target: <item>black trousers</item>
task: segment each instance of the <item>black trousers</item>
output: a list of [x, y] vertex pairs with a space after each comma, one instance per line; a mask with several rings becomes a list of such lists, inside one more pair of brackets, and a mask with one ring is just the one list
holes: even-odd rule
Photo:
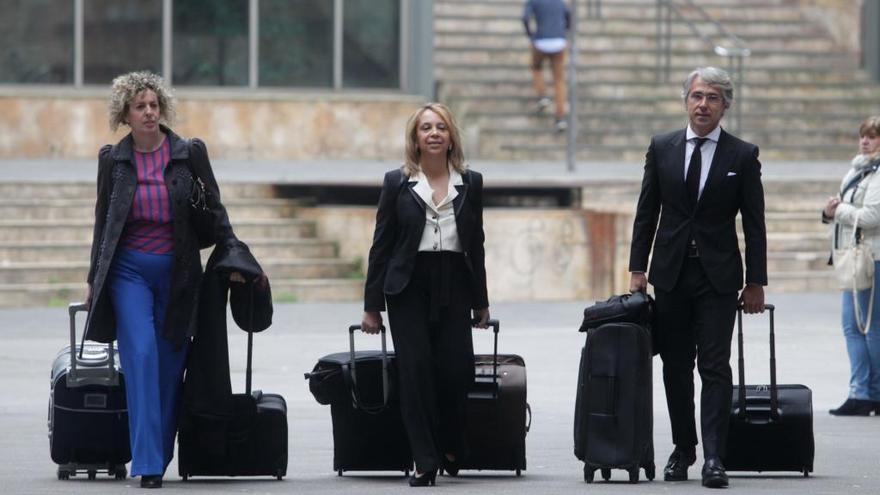
[[387, 296], [388, 314], [398, 369], [401, 411], [417, 470], [423, 472], [439, 469], [443, 454], [452, 454], [460, 459], [467, 455], [465, 432], [465, 412], [467, 393], [474, 381], [474, 361], [470, 310], [472, 298], [468, 272], [461, 253], [441, 252], [437, 253], [419, 253], [414, 271], [408, 285], [399, 295]]
[[672, 430], [673, 443], [679, 448], [690, 449], [697, 445], [694, 398], [694, 368], [695, 358], [702, 383], [701, 398], [701, 427], [704, 457], [721, 456], [725, 453], [732, 393], [732, 374], [730, 365], [731, 341], [737, 306], [737, 293], [719, 294], [713, 289], [698, 258], [686, 258], [676, 286], [670, 292], [655, 290], [658, 328], [661, 333], [661, 356], [663, 363], [663, 376]]

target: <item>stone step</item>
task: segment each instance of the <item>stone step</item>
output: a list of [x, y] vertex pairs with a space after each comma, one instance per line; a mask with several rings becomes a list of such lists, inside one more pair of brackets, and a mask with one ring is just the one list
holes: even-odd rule
[[[751, 60], [745, 66], [743, 81], [747, 84], [757, 83], [774, 84], [811, 83], [822, 83], [831, 84], [858, 81], [873, 83], [863, 71], [841, 71], [836, 68], [810, 64], [794, 67], [781, 67], [764, 64], [756, 64]], [[529, 66], [521, 63], [509, 64], [494, 63], [486, 64], [470, 64], [462, 62], [448, 65], [436, 65], [434, 70], [442, 90], [444, 86], [454, 85], [456, 81], [470, 82], [481, 79], [518, 81], [525, 75], [527, 80], [530, 76]], [[657, 62], [646, 64], [586, 64], [579, 60], [577, 68], [579, 81], [585, 82], [596, 81], [614, 82], [619, 81], [636, 81], [644, 83], [657, 82]], [[688, 63], [670, 65], [670, 80], [662, 83], [679, 86], [684, 77], [696, 66]]]
[[[30, 182], [0, 182], [0, 198], [19, 198], [57, 200], [66, 200], [70, 199], [94, 201], [96, 194], [96, 187], [94, 182], [65, 182], [49, 181], [45, 182], [34, 181]], [[219, 185], [224, 204], [228, 199], [259, 198], [271, 198], [275, 196], [275, 188], [272, 184], [252, 183], [226, 183], [221, 181]], [[13, 166], [30, 166], [31, 160], [23, 160]], [[40, 162], [34, 161], [35, 166]]]
[[[76, 220], [60, 222], [50, 220], [44, 221], [35, 221], [1, 220], [0, 225], [0, 243], [7, 242], [76, 241], [86, 241], [91, 242], [93, 233], [93, 222]], [[234, 226], [235, 232], [238, 237], [246, 242], [252, 238], [265, 238], [269, 237], [294, 238], [315, 237], [316, 230], [314, 222], [296, 219], [264, 219], [237, 222]]]
[[[490, 16], [478, 17], [466, 15], [447, 15], [435, 17], [434, 28], [442, 32], [463, 31], [481, 31], [489, 33], [519, 33], [524, 35], [524, 30], [518, 13], [505, 16]], [[804, 37], [826, 35], [819, 26], [809, 22], [800, 20], [781, 21], [754, 19], [756, 20], [741, 19], [723, 22], [728, 32], [741, 37], [769, 34], [796, 36]], [[579, 17], [579, 31], [587, 40], [592, 31], [607, 33], [655, 32], [656, 27], [653, 15], [645, 16], [606, 18], [599, 22], [591, 22], [583, 17]], [[671, 27], [672, 34], [692, 34], [690, 27], [683, 21], [673, 21]], [[703, 22], [694, 24], [701, 32], [716, 33], [713, 25]]]
[[[435, 32], [435, 48], [447, 50], [468, 49], [479, 47], [490, 49], [502, 48], [528, 50], [530, 43], [523, 32], [489, 33], [474, 31], [451, 30]], [[657, 46], [656, 34], [652, 32], [626, 33], [597, 31], [581, 34], [578, 38], [578, 47], [588, 46], [593, 49], [613, 51], [618, 49], [631, 50], [651, 50]], [[837, 45], [831, 38], [779, 36], [774, 33], [769, 35], [765, 34], [753, 35], [742, 41], [748, 49], [764, 52], [785, 50], [808, 51], [834, 51], [839, 49]], [[707, 50], [706, 42], [690, 33], [679, 33], [671, 37], [671, 49], [678, 51], [683, 50], [692, 51]]]
[[[852, 145], [831, 145], [819, 143], [808, 145], [801, 144], [788, 146], [781, 145], [771, 148], [761, 148], [761, 156], [763, 160], [818, 160], [831, 159], [838, 160], [844, 157], [852, 155]], [[538, 145], [521, 143], [515, 146], [502, 145], [500, 149], [486, 149], [482, 147], [473, 152], [473, 158], [494, 159], [507, 159], [517, 161], [539, 160], [544, 161], [565, 161], [565, 145]], [[577, 148], [576, 158], [583, 161], [598, 160], [632, 161], [637, 162], [643, 161], [646, 148], [630, 145], [584, 145]], [[648, 138], [644, 138], [642, 142], [648, 143]]]
[[[18, 284], [73, 283], [85, 280], [88, 272], [88, 261], [64, 262], [50, 262], [18, 262], [0, 267], [0, 285]], [[308, 259], [263, 259], [259, 262], [270, 279], [279, 278], [294, 278], [298, 279], [317, 278], [337, 278], [358, 277], [362, 276], [357, 266], [352, 262], [335, 258], [312, 258]]]
[[[24, 263], [39, 262], [53, 263], [89, 260], [91, 245], [89, 241], [56, 241], [34, 242], [14, 242], [0, 242], [0, 266], [20, 262]], [[288, 258], [331, 258], [337, 255], [338, 249], [334, 242], [317, 239], [301, 238], [289, 239], [250, 239], [246, 242], [257, 259]], [[204, 263], [211, 251], [211, 247], [202, 251]]]
[[789, 273], [822, 272], [831, 277], [830, 269], [827, 265], [829, 255], [829, 251], [821, 252], [802, 251], [804, 252], [767, 252], [768, 273], [774, 276]]
[[[698, 5], [706, 14], [716, 19], [757, 19], [802, 20], [800, 11], [784, 4], [767, 2], [717, 2], [701, 0]], [[434, 13], [436, 17], [455, 16], [478, 16], [519, 17], [523, 10], [523, 2], [519, 0], [493, 1], [485, 1], [461, 0], [457, 1], [439, 0], [434, 2]], [[624, 1], [608, 2], [599, 0], [602, 17], [591, 16], [586, 4], [578, 7], [579, 19], [588, 22], [600, 22], [618, 17], [636, 17], [648, 15], [654, 17], [657, 1]], [[693, 13], [693, 9], [683, 5], [680, 10], [687, 15]]]
[[[746, 62], [747, 67], [753, 63], [758, 66], [769, 65], [780, 67], [796, 67], [812, 64], [834, 67], [840, 70], [857, 70], [858, 58], [854, 53], [836, 51], [801, 51], [787, 50], [758, 52], [753, 53]], [[519, 64], [523, 67], [529, 67], [531, 56], [527, 50], [507, 47], [494, 49], [482, 47], [474, 47], [470, 49], [449, 49], [439, 48], [434, 50], [434, 63], [444, 65], [462, 64], [462, 63], [482, 65], [491, 64]], [[657, 62], [657, 53], [653, 48], [624, 50], [622, 49], [608, 50], [584, 47], [579, 49], [578, 62], [584, 64], [623, 64], [648, 65]], [[671, 63], [677, 65], [691, 64], [692, 67], [703, 65], [728, 66], [728, 60], [715, 54], [709, 48], [699, 50], [675, 50], [670, 53]]]
[[[70, 199], [66, 200], [44, 199], [28, 199], [0, 199], [0, 218], [27, 220], [93, 220], [95, 212], [95, 199]], [[240, 220], [263, 218], [287, 218], [293, 216], [297, 205], [295, 201], [280, 199], [265, 199], [232, 198], [223, 200], [233, 226]]]

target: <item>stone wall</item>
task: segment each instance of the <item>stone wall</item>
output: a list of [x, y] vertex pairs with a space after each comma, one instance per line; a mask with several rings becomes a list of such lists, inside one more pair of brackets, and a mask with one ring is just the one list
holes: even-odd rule
[[[486, 260], [490, 301], [518, 301], [591, 300], [609, 297], [612, 293], [624, 291], [628, 285], [627, 260], [632, 219], [630, 214], [610, 212], [563, 209], [487, 208], [484, 213]], [[375, 219], [375, 207], [343, 207], [323, 206], [319, 208], [301, 208], [296, 216], [317, 221], [319, 237], [337, 241], [342, 258], [361, 260], [365, 272]]]
[[[402, 156], [404, 127], [408, 117], [421, 101], [418, 97], [395, 94], [320, 96], [303, 94], [179, 92], [178, 116], [174, 131], [184, 136], [198, 136], [207, 142], [212, 158], [247, 159], [393, 159]], [[19, 91], [4, 87], [0, 93], [0, 159], [17, 158], [94, 158], [101, 145], [118, 141], [128, 130], [122, 128], [114, 135], [108, 131], [105, 93], [97, 90], [63, 90], [51, 94], [30, 88]]]
[[862, 0], [798, 0], [806, 17], [824, 26], [844, 49], [855, 51], [861, 51], [860, 30], [860, 15]]

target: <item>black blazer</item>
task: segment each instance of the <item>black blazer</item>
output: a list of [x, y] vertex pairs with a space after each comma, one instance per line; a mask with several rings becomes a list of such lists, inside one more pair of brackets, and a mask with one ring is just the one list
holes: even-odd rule
[[[385, 174], [379, 202], [372, 246], [369, 253], [364, 306], [366, 311], [383, 311], [385, 307], [385, 295], [396, 295], [403, 291], [408, 284], [414, 268], [419, 245], [426, 222], [426, 207], [401, 169], [395, 169]], [[465, 262], [470, 275], [474, 298], [471, 305], [475, 310], [488, 307], [485, 264], [484, 237], [482, 215], [482, 175], [471, 170], [462, 173], [463, 185], [457, 186], [458, 194], [453, 202], [457, 231], [464, 252]]]
[[741, 140], [722, 130], [703, 192], [695, 209], [691, 209], [685, 188], [684, 167], [686, 131], [680, 130], [653, 138], [646, 156], [642, 186], [634, 222], [629, 271], [646, 271], [652, 242], [654, 243], [649, 280], [659, 290], [670, 291], [675, 287], [685, 255], [686, 245], [691, 237], [695, 239], [709, 282], [718, 293], [736, 292], [743, 287], [743, 270], [735, 223], [737, 213], [741, 213], [745, 242], [745, 282], [767, 285], [766, 254], [766, 230], [764, 216], [764, 200], [757, 146]]

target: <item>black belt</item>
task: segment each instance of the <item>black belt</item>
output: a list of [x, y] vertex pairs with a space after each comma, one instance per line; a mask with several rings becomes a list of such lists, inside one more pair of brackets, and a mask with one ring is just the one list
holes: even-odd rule
[[699, 258], [700, 254], [696, 244], [691, 244], [689, 243], [686, 247], [686, 257], [691, 258]]

